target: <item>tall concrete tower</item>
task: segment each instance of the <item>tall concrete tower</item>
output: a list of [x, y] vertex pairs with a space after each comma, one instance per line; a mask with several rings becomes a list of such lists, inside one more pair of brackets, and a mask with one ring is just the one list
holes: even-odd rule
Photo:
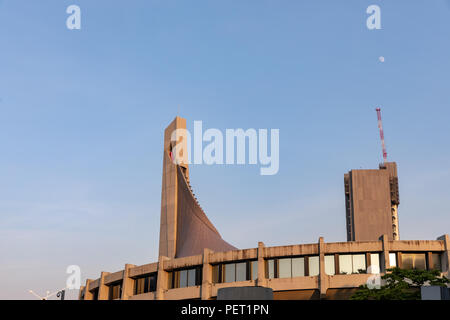
[[377, 241], [383, 234], [387, 234], [390, 240], [399, 240], [399, 227], [398, 216], [399, 194], [398, 184], [397, 167], [395, 162], [387, 162], [379, 165], [379, 169], [369, 170], [352, 170], [344, 176], [346, 211], [347, 241]]
[[177, 116], [170, 125], [165, 129], [164, 138], [163, 166], [160, 227], [159, 256], [175, 258], [202, 254], [204, 249], [208, 248], [214, 251], [222, 251], [235, 250], [236, 248], [223, 240], [200, 206], [193, 192], [189, 182], [188, 143], [189, 135], [186, 130], [186, 120]]

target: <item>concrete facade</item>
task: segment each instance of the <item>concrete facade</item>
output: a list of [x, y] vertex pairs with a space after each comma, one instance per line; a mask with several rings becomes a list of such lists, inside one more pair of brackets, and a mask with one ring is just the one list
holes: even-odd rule
[[367, 241], [376, 240], [383, 235], [386, 234], [390, 240], [400, 240], [398, 216], [399, 195], [398, 186], [397, 167], [395, 162], [381, 164], [379, 170], [352, 170], [348, 173], [344, 175], [346, 214], [347, 241]]
[[[122, 300], [159, 300], [200, 299], [205, 300], [216, 299], [219, 288], [232, 287], [259, 286], [270, 288], [274, 291], [274, 299], [347, 299], [355, 290], [358, 286], [366, 283], [368, 279], [377, 275], [365, 273], [357, 274], [339, 274], [339, 255], [358, 254], [372, 254], [377, 253], [385, 259], [380, 259], [381, 277], [391, 265], [389, 258], [391, 253], [395, 253], [399, 262], [402, 253], [430, 253], [439, 254], [441, 258], [441, 271], [444, 276], [450, 276], [448, 267], [450, 263], [449, 248], [450, 244], [448, 235], [444, 235], [437, 240], [422, 240], [402, 241], [388, 240], [386, 236], [377, 241], [342, 242], [326, 243], [322, 237], [316, 244], [302, 244], [286, 246], [266, 247], [261, 241], [257, 248], [219, 252], [205, 249], [203, 254], [189, 257], [170, 259], [166, 257], [161, 257], [159, 262], [138, 266], [126, 265], [124, 270], [113, 273], [102, 272], [100, 279], [86, 281], [86, 285], [80, 292], [80, 299], [93, 300], [93, 291], [100, 289], [99, 300], [109, 299], [107, 292], [108, 285], [119, 281], [123, 283]], [[267, 260], [275, 258], [300, 257], [319, 256], [320, 272], [315, 276], [305, 276], [286, 278], [268, 278], [265, 271], [267, 267]], [[238, 263], [243, 261], [257, 261], [258, 268], [257, 279], [224, 283], [214, 283], [211, 269], [215, 264]], [[202, 269], [202, 281], [200, 285], [170, 289], [169, 282], [169, 273], [175, 270], [186, 269], [200, 265]], [[134, 295], [132, 294], [131, 285], [138, 277], [158, 272], [157, 291]], [[325, 273], [325, 256], [336, 256], [335, 263], [336, 273], [332, 275]]]

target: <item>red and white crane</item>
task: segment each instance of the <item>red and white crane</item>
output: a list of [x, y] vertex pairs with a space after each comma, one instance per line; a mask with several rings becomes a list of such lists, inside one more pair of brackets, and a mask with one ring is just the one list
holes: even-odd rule
[[384, 163], [388, 162], [387, 161], [387, 153], [385, 144], [384, 135], [382, 124], [381, 113], [381, 108], [376, 108], [377, 115], [378, 121], [378, 127], [380, 132], [380, 136], [382, 145], [383, 159]]

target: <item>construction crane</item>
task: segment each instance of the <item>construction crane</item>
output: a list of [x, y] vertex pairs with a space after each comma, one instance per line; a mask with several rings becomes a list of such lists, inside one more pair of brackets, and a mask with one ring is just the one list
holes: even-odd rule
[[387, 161], [387, 153], [385, 144], [384, 135], [382, 124], [381, 113], [381, 108], [376, 108], [377, 115], [378, 121], [378, 127], [380, 132], [380, 136], [382, 145], [383, 159], [384, 163], [388, 162]]

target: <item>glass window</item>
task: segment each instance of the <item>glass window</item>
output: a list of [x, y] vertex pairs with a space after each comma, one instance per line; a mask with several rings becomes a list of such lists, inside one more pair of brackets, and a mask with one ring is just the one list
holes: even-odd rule
[[150, 275], [141, 277], [134, 280], [134, 294], [136, 295], [151, 292], [156, 291], [156, 286], [157, 276], [156, 274], [152, 274]]
[[221, 283], [221, 265], [214, 265], [212, 270], [213, 276], [213, 283]]
[[109, 287], [109, 299], [112, 300], [118, 299], [121, 298], [121, 283], [117, 284], [114, 284]]
[[357, 255], [352, 255], [353, 263], [353, 273], [365, 273], [366, 271], [366, 258], [365, 254], [355, 254]]
[[319, 264], [319, 256], [312, 256], [308, 258], [309, 262], [309, 276], [315, 276], [319, 275], [319, 269], [320, 271]]
[[305, 275], [305, 271], [304, 258], [302, 257], [298, 258], [292, 258], [292, 277], [298, 277], [303, 276]]
[[179, 272], [179, 286], [177, 287], [182, 288], [187, 287], [187, 270], [182, 270], [177, 272]]
[[352, 272], [352, 256], [350, 255], [339, 255], [339, 273], [342, 274], [351, 274]]
[[149, 291], [152, 292], [156, 291], [157, 285], [157, 275], [155, 274], [150, 276], [150, 286]]
[[267, 276], [270, 280], [271, 279], [275, 278], [275, 263], [274, 259], [269, 259], [271, 260], [267, 260]]
[[258, 276], [258, 261], [251, 261], [251, 280], [256, 280]]
[[397, 265], [396, 253], [389, 253], [389, 264], [391, 268], [394, 267], [398, 266]]
[[187, 286], [195, 286], [196, 284], [196, 269], [190, 269], [188, 270], [187, 279]]
[[247, 263], [245, 262], [241, 262], [243, 263], [237, 263], [236, 266], [236, 281], [246, 281], [247, 279]]
[[281, 278], [289, 278], [292, 276], [291, 269], [291, 258], [285, 258], [283, 259], [279, 259], [278, 262], [279, 269], [279, 273], [278, 277]]
[[[380, 272], [380, 263], [379, 254], [377, 253], [372, 253], [370, 254], [371, 266], [370, 265], [368, 269], [368, 273], [375, 274], [379, 274]], [[370, 271], [369, 269], [370, 267]]]
[[404, 253], [401, 255], [402, 259], [402, 269], [416, 269], [425, 270], [426, 268], [426, 260], [425, 253], [420, 253], [406, 254]]
[[232, 264], [226, 264], [224, 265], [225, 271], [225, 277], [224, 282], [235, 282], [236, 280], [236, 276], [235, 272], [236, 266], [233, 262]]
[[325, 273], [328, 275], [335, 275], [335, 259], [334, 255], [325, 255], [324, 259], [325, 267]]
[[140, 278], [135, 280], [135, 294], [140, 294], [144, 293], [144, 288], [145, 278]]
[[442, 271], [441, 266], [441, 254], [437, 253], [432, 253], [432, 257], [433, 269], [436, 270]]

